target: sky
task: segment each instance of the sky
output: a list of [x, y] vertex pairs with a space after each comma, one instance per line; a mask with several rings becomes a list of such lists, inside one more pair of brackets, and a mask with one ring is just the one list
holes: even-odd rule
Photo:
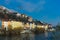
[[9, 9], [16, 11], [22, 14], [25, 14], [32, 17], [34, 19], [40, 20], [41, 22], [45, 22], [50, 24], [55, 25], [59, 22], [60, 22], [60, 0], [0, 0], [0, 6], [4, 6], [8, 8]]

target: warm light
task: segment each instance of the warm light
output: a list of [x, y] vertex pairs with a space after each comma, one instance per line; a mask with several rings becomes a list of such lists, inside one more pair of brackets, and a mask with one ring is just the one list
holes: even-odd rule
[[48, 25], [45, 25], [45, 30], [49, 29], [48, 28]]
[[29, 18], [28, 21], [32, 22], [32, 18]]
[[27, 18], [27, 16], [24, 17]]
[[2, 27], [7, 29], [6, 30], [7, 32], [8, 29], [8, 22], [6, 21], [2, 21]]
[[29, 28], [30, 27], [28, 22], [27, 24], [26, 22], [25, 27]]
[[23, 27], [23, 26], [22, 22], [12, 21], [11, 20], [12, 29], [19, 27]]
[[36, 25], [35, 24], [34, 22], [32, 25], [33, 30], [34, 29]]
[[41, 25], [42, 28], [44, 28], [44, 25]]
[[44, 25], [37, 25], [38, 28], [44, 28]]
[[23, 18], [25, 15], [22, 15]]
[[22, 15], [18, 13], [17, 16], [18, 17]]

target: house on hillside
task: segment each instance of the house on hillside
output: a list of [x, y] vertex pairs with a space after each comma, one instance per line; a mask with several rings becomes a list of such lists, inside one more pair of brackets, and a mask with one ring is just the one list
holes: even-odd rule
[[2, 6], [0, 8], [0, 17], [1, 23], [0, 21], [1, 25], [1, 28], [7, 30], [9, 30], [9, 28], [14, 29], [20, 28], [27, 29], [35, 29], [36, 27], [40, 29], [41, 28], [45, 28], [46, 29], [50, 26], [48, 24], [44, 24], [37, 20], [35, 20], [31, 17], [24, 14], [19, 14], [21, 13], [11, 11], [8, 9]]

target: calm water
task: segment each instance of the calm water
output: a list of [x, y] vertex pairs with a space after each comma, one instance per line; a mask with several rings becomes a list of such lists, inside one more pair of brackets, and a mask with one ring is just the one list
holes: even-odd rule
[[36, 34], [23, 34], [16, 36], [0, 36], [0, 40], [60, 40], [60, 31], [56, 32], [47, 32], [39, 34], [34, 35]]

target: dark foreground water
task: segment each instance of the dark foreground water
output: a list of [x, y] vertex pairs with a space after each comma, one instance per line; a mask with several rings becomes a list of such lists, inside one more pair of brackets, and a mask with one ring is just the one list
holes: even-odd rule
[[47, 32], [39, 34], [30, 34], [32, 33], [28, 34], [23, 34], [15, 36], [0, 36], [0, 40], [60, 40], [60, 31], [56, 32]]

